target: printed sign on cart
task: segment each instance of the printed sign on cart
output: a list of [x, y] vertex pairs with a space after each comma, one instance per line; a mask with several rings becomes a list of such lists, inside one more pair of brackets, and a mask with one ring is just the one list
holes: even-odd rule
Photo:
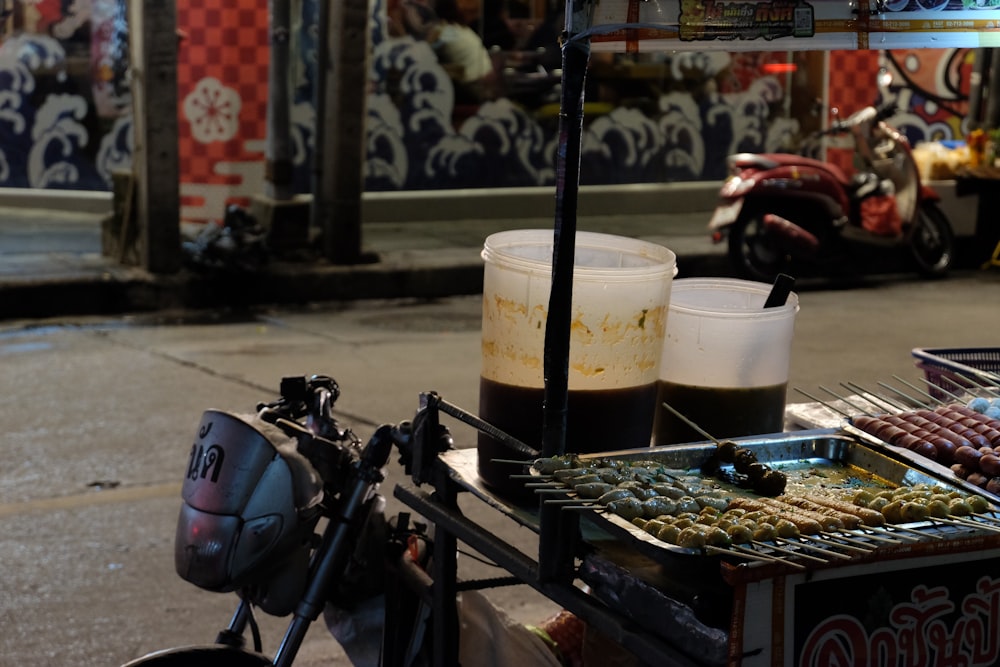
[[1000, 549], [992, 548], [843, 567], [781, 577], [749, 585], [741, 624], [732, 634], [742, 640], [742, 646], [734, 647], [731, 664], [746, 667], [773, 667], [791, 665], [798, 667], [988, 667], [1000, 665], [1000, 572], [995, 565]]
[[1000, 46], [1000, 0], [823, 0], [666, 0], [659, 2], [640, 0], [595, 0], [592, 27], [588, 34], [594, 49], [611, 51], [716, 50], [724, 51], [897, 49], [908, 48], [975, 48]]

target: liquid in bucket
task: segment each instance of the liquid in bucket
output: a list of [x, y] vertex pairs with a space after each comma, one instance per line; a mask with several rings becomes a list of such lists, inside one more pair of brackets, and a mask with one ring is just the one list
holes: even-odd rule
[[[673, 252], [655, 244], [613, 235], [582, 232], [576, 236], [572, 315], [570, 338], [566, 453], [586, 453], [649, 446], [651, 437], [658, 375], [676, 258]], [[551, 286], [552, 230], [518, 230], [491, 235], [483, 245], [484, 271], [481, 371], [479, 417], [541, 452], [544, 411], [544, 339]], [[495, 493], [513, 500], [533, 500], [533, 494], [524, 493], [523, 483], [510, 480], [510, 475], [524, 472], [520, 467], [495, 460], [524, 458], [492, 437], [480, 433], [478, 441], [478, 469], [480, 477]]]
[[718, 439], [782, 432], [794, 321], [798, 308], [798, 296], [792, 292], [783, 306], [763, 308], [771, 287], [767, 284], [733, 279], [701, 278], [676, 280], [673, 286], [658, 389], [652, 444], [663, 445], [703, 441], [707, 437], [661, 404], [666, 403], [709, 435]]

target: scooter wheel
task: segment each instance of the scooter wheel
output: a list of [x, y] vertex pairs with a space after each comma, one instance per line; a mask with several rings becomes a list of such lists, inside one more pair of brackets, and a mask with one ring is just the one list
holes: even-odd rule
[[728, 256], [731, 265], [740, 277], [763, 282], [771, 282], [779, 273], [787, 273], [792, 259], [786, 249], [767, 229], [764, 224], [764, 213], [756, 211], [745, 211], [729, 230]]
[[206, 646], [193, 646], [169, 649], [152, 653], [127, 663], [121, 667], [260, 667], [272, 665], [272, 661], [262, 655], [223, 645], [208, 645]]
[[954, 236], [949, 220], [935, 204], [923, 201], [918, 207], [916, 224], [910, 240], [910, 250], [918, 271], [922, 276], [930, 278], [940, 277], [946, 274], [950, 268], [954, 257]]

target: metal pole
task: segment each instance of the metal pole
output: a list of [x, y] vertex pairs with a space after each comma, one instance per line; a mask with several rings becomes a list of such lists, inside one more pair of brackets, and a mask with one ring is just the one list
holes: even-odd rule
[[314, 140], [310, 189], [312, 196], [310, 208], [310, 225], [316, 229], [323, 229], [325, 204], [323, 193], [326, 132], [326, 83], [330, 65], [330, 58], [328, 45], [329, 37], [329, 3], [325, 0], [317, 0], [317, 4], [315, 56], [316, 62], [314, 77], [313, 103], [315, 120], [313, 132]]
[[366, 101], [368, 34], [368, 0], [320, 1], [327, 6], [327, 39], [318, 45], [318, 60], [323, 63], [320, 76], [325, 78], [322, 114], [317, 113], [316, 123], [324, 125], [321, 172], [314, 194], [315, 204], [314, 213], [321, 225], [324, 256], [333, 264], [356, 264], [365, 260], [361, 250], [361, 230]]
[[275, 200], [288, 200], [292, 198], [292, 167], [290, 133], [290, 53], [291, 13], [289, 0], [269, 0], [269, 33], [270, 43], [267, 110], [267, 135], [265, 151], [265, 194]]
[[[565, 453], [568, 406], [568, 374], [572, 309], [572, 292], [579, 185], [580, 154], [583, 132], [583, 119], [586, 75], [590, 56], [590, 39], [585, 35], [591, 24], [594, 2], [590, 0], [566, 1], [566, 30], [562, 47], [563, 71], [559, 121], [560, 131], [556, 162], [556, 204], [552, 266], [552, 280], [544, 341], [544, 387], [542, 455], [548, 457]], [[554, 506], [542, 504], [540, 511], [539, 578], [542, 583], [571, 576], [578, 526], [575, 513], [561, 511]]]

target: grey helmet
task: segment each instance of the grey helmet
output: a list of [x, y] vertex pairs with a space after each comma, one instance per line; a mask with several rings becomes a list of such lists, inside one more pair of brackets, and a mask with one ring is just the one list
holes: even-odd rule
[[[182, 490], [182, 503], [175, 539], [175, 568], [182, 578], [204, 589], [221, 592], [255, 590], [262, 599], [255, 600], [264, 610], [277, 615], [288, 613], [286, 602], [273, 600], [267, 605], [268, 595], [274, 596], [276, 592], [259, 589], [280, 580], [282, 589], [297, 588], [298, 582], [286, 580], [294, 572], [304, 571], [303, 560], [308, 558], [309, 541], [320, 515], [319, 504], [323, 497], [322, 481], [313, 466], [297, 450], [297, 440], [277, 427], [253, 415], [241, 416], [209, 409], [203, 415], [192, 447]], [[293, 600], [296, 590], [286, 590], [278, 595], [286, 600]]]

